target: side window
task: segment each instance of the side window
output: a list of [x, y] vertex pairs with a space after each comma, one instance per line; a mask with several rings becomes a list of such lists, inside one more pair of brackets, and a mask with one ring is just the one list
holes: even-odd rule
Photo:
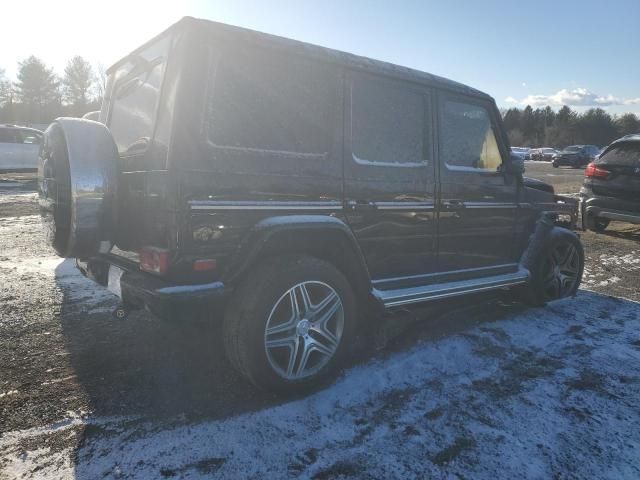
[[21, 143], [26, 144], [39, 144], [41, 140], [41, 135], [37, 134], [37, 133], [25, 130], [21, 130], [20, 132], [21, 138]]
[[441, 155], [447, 168], [451, 170], [466, 171], [496, 171], [503, 161], [501, 156], [489, 113], [486, 108], [478, 105], [456, 101], [445, 101], [442, 116], [440, 147]]
[[119, 152], [124, 155], [144, 152], [150, 144], [161, 87], [170, 43], [170, 39], [166, 37], [156, 43], [129, 57], [125, 64], [119, 67], [114, 74], [114, 87], [108, 125], [112, 133]]
[[14, 130], [5, 128], [0, 128], [0, 143], [18, 143]]
[[238, 48], [225, 49], [215, 70], [209, 108], [208, 137], [213, 144], [220, 147], [300, 154], [324, 154], [329, 151], [330, 136], [339, 83], [337, 70], [326, 64], [265, 48]]
[[428, 98], [425, 94], [399, 84], [394, 84], [357, 74], [352, 82], [351, 99], [351, 138], [353, 159], [359, 163], [387, 166], [421, 166], [427, 163], [426, 148], [425, 139], [429, 137], [425, 128], [425, 122], [428, 118], [427, 105]]

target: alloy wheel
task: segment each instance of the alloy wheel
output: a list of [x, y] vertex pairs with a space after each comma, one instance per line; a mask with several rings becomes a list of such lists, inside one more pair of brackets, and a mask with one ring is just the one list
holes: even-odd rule
[[572, 244], [567, 242], [561, 243], [553, 247], [546, 260], [544, 280], [544, 288], [545, 300], [552, 300], [568, 296], [573, 293], [576, 285], [579, 279], [580, 259], [577, 248]]
[[344, 311], [342, 301], [336, 291], [326, 283], [315, 281], [306, 281], [293, 286], [279, 298], [271, 311], [265, 327], [264, 346], [270, 365], [277, 374], [288, 380], [299, 380], [313, 375], [325, 367], [334, 356], [340, 344], [344, 328]]

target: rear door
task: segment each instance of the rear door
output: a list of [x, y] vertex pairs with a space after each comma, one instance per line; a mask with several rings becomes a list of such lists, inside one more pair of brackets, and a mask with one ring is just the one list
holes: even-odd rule
[[518, 259], [515, 244], [515, 217], [517, 209], [518, 184], [516, 178], [501, 172], [502, 161], [508, 158], [507, 150], [497, 127], [496, 110], [491, 102], [475, 98], [442, 93], [439, 98], [439, 162], [441, 185], [441, 197], [439, 205], [439, 263], [442, 271], [468, 270], [469, 276], [481, 276], [515, 270]]
[[366, 259], [373, 280], [386, 279], [392, 283], [396, 280], [404, 284], [423, 282], [422, 276], [436, 271], [436, 224], [434, 207], [435, 191], [435, 176], [432, 128], [431, 91], [423, 86], [401, 81], [382, 78], [359, 72], [347, 72], [346, 84], [344, 184], [346, 215]]
[[24, 167], [22, 168], [37, 168], [38, 157], [42, 136], [33, 130], [22, 129], [17, 132], [19, 135], [21, 155], [21, 160]]
[[11, 169], [22, 168], [22, 162], [21, 147], [16, 129], [12, 128], [0, 128], [0, 169]]

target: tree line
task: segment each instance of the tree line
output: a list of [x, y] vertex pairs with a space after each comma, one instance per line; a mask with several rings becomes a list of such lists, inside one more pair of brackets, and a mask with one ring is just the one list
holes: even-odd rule
[[634, 113], [612, 116], [601, 108], [593, 108], [581, 113], [575, 111], [565, 105], [557, 112], [550, 107], [532, 109], [529, 105], [523, 109], [513, 108], [502, 111], [503, 121], [512, 146], [563, 148], [573, 144], [591, 144], [599, 146], [605, 146], [624, 135], [634, 133], [640, 133], [640, 119]]
[[74, 116], [79, 117], [90, 111], [99, 109], [104, 88], [104, 71], [96, 73], [90, 63], [81, 56], [76, 56], [69, 60], [61, 78], [40, 59], [33, 55], [18, 63], [16, 81], [10, 81], [7, 77], [4, 69], [0, 68], [0, 123], [24, 123], [45, 124], [60, 116]]

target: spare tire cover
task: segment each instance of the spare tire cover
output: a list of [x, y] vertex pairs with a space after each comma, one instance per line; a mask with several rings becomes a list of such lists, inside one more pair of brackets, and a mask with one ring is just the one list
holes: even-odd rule
[[117, 192], [118, 166], [118, 155], [115, 143], [107, 127], [100, 123], [78, 118], [58, 118], [45, 130], [38, 166], [39, 201], [42, 215], [50, 243], [61, 257], [80, 257], [109, 252], [111, 247], [116, 223], [115, 197]]

